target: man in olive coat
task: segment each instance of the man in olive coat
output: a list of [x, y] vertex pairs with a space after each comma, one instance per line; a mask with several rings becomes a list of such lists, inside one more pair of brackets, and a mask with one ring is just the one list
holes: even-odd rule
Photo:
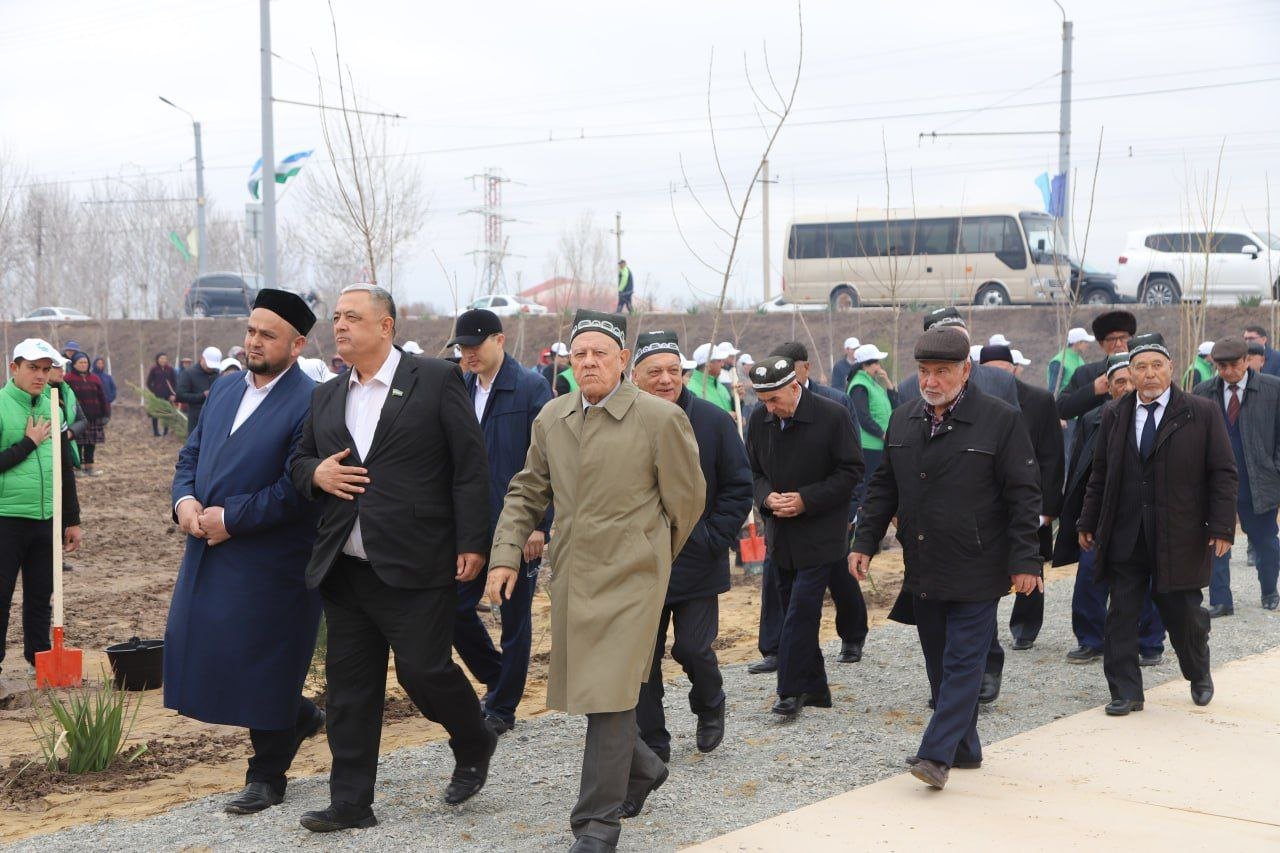
[[1212, 556], [1226, 554], [1235, 535], [1237, 486], [1235, 462], [1220, 408], [1212, 401], [1182, 392], [1173, 385], [1172, 357], [1159, 334], [1150, 333], [1131, 339], [1129, 369], [1137, 391], [1104, 408], [1091, 474], [1077, 527], [1081, 548], [1096, 549], [1096, 573], [1110, 583], [1110, 598], [1104, 632], [1104, 669], [1112, 697], [1105, 713], [1120, 716], [1143, 709], [1144, 695], [1138, 656], [1138, 617], [1148, 588], [1165, 625], [1196, 705], [1207, 705], [1213, 695], [1208, 642], [1209, 615], [1202, 605], [1202, 588], [1210, 582]]
[[639, 813], [648, 795], [667, 779], [667, 767], [638, 736], [635, 710], [641, 685], [647, 680], [674, 556], [679, 553], [700, 519], [705, 505], [705, 487], [694, 433], [682, 409], [646, 393], [621, 377], [631, 354], [626, 348], [626, 320], [621, 315], [579, 310], [570, 337], [570, 364], [578, 388], [547, 403], [536, 418], [524, 469], [512, 478], [494, 537], [487, 590], [494, 603], [510, 598], [526, 541], [552, 502], [555, 521], [549, 544], [552, 643], [547, 704], [552, 709], [587, 715], [588, 721], [579, 799], [571, 816], [575, 851], [613, 851], [620, 833], [620, 810]]
[[913, 775], [935, 788], [944, 788], [951, 767], [977, 768], [983, 759], [977, 729], [979, 692], [987, 656], [995, 632], [998, 600], [1012, 588], [1024, 595], [1044, 589], [1037, 537], [1041, 501], [1037, 464], [1028, 434], [1017, 412], [968, 383], [972, 369], [967, 335], [946, 326], [929, 330], [917, 341], [914, 352], [923, 402], [901, 405], [890, 417], [883, 460], [871, 480], [849, 560], [849, 570], [862, 581], [892, 518], [897, 517], [897, 539], [903, 544], [905, 581], [926, 664], [935, 709], [916, 755], [908, 759]]

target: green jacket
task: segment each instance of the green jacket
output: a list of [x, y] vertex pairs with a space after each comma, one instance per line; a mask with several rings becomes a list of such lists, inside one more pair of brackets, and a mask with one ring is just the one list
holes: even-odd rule
[[[72, 430], [70, 445], [70, 450], [73, 466], [78, 469], [82, 467], [80, 453], [77, 438], [80, 428], [76, 426], [77, 417], [79, 413], [77, 398], [69, 383], [64, 381], [58, 386], [61, 412], [60, 419], [60, 425], [65, 430]], [[46, 401], [45, 405], [47, 411], [51, 385], [46, 384], [43, 394]]]
[[[0, 391], [0, 456], [7, 462], [17, 459], [16, 463], [0, 472], [0, 517], [46, 520], [52, 518], [53, 508], [52, 465], [52, 449], [56, 438], [45, 441], [37, 447], [25, 434], [29, 417], [50, 419], [50, 404], [47, 391], [33, 407], [32, 397], [10, 380]], [[1, 542], [0, 547], [12, 547]]]
[[565, 379], [568, 385], [570, 392], [577, 390], [578, 386], [571, 368], [565, 368], [558, 376]]
[[1211, 362], [1203, 356], [1198, 355], [1182, 376], [1182, 388], [1189, 389], [1213, 378], [1215, 372]]
[[715, 405], [729, 413], [734, 411], [732, 396], [731, 392], [716, 378], [710, 376], [703, 371], [695, 369], [692, 373], [687, 387], [692, 394]]
[[[846, 393], [851, 392], [854, 387], [862, 387], [866, 389], [870, 414], [872, 418], [880, 427], [882, 431], [886, 430], [892, 413], [892, 405], [887, 391], [864, 370], [859, 370], [850, 382]], [[875, 436], [864, 430], [859, 430], [861, 438], [861, 448], [869, 450], [883, 450], [884, 442], [882, 438]]]
[[[1084, 358], [1074, 349], [1069, 346], [1060, 351], [1051, 359], [1047, 368], [1047, 378], [1050, 392], [1055, 395], [1069, 383], [1076, 369], [1085, 363]], [[1056, 388], [1054, 380], [1056, 373], [1057, 375]]]

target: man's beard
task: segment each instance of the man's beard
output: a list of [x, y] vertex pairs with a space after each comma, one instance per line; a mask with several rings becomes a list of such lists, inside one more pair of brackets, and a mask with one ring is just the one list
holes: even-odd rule
[[246, 367], [248, 371], [257, 375], [268, 376], [276, 376], [283, 372], [287, 365], [287, 361], [273, 364], [264, 359], [256, 363], [252, 358], [246, 357]]
[[954, 401], [958, 396], [963, 386], [959, 386], [951, 393], [937, 392], [932, 392], [921, 389], [922, 396], [929, 405], [936, 407], [947, 405]]

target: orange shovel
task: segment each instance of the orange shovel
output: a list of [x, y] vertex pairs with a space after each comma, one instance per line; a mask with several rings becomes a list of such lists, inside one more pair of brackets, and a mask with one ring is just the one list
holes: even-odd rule
[[762, 574], [766, 551], [764, 538], [757, 534], [756, 524], [753, 518], [748, 524], [748, 535], [740, 540], [741, 557], [746, 574], [753, 575], [758, 575]]
[[62, 436], [58, 388], [50, 387], [52, 456], [53, 544], [52, 646], [50, 650], [37, 652], [35, 657], [36, 683], [38, 688], [64, 688], [80, 685], [83, 675], [83, 650], [64, 647], [62, 563], [63, 559], [62, 498]]

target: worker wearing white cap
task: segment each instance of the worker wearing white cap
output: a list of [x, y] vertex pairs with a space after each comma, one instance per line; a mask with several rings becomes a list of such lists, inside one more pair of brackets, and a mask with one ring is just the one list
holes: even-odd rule
[[740, 400], [741, 411], [744, 425], [748, 420], [751, 413], [758, 404], [758, 397], [751, 382], [747, 378], [751, 368], [756, 363], [750, 353], [739, 353], [737, 360], [737, 370], [738, 380], [736, 384]]
[[539, 369], [553, 389], [553, 396], [558, 396], [573, 385], [572, 372], [569, 366], [569, 349], [563, 341], [556, 341], [548, 349], [550, 359], [548, 363]]
[[737, 364], [737, 356], [739, 351], [732, 342], [726, 341], [716, 345], [713, 355], [718, 352], [723, 355], [724, 360], [721, 372], [718, 379], [724, 386], [731, 389], [738, 381]]
[[970, 361], [977, 362], [979, 361], [982, 348], [982, 344], [973, 344], [970, 348]]
[[696, 365], [688, 383], [689, 390], [696, 396], [714, 404], [729, 413], [733, 413], [732, 397], [730, 391], [718, 381], [726, 357], [732, 353], [733, 345], [722, 343], [714, 347], [709, 343], [703, 343], [694, 350], [693, 359]]
[[1212, 341], [1202, 341], [1197, 348], [1197, 355], [1182, 376], [1182, 388], [1189, 391], [1201, 383], [1207, 381], [1217, 375], [1210, 357], [1215, 342]]
[[220, 365], [223, 359], [221, 349], [210, 345], [202, 351], [199, 362], [182, 371], [178, 377], [176, 391], [178, 401], [187, 405], [188, 434], [195, 430], [212, 384], [220, 376]]
[[843, 346], [845, 357], [837, 359], [833, 365], [831, 376], [831, 385], [843, 394], [846, 390], [856, 362], [855, 353], [860, 345], [859, 339], [851, 336], [845, 339]]
[[409, 340], [401, 347], [404, 352], [416, 355], [420, 355], [424, 354], [424, 351], [420, 345], [415, 341]]
[[847, 391], [859, 425], [861, 445], [865, 468], [858, 495], [860, 505], [872, 475], [882, 460], [885, 434], [892, 411], [898, 404], [898, 393], [880, 361], [890, 354], [869, 343], [858, 346], [855, 352], [856, 365], [849, 382]]
[[996, 333], [989, 337], [989, 345], [997, 345], [1011, 347], [1010, 341], [1001, 333]]
[[1047, 388], [1056, 396], [1070, 381], [1076, 369], [1085, 363], [1085, 354], [1090, 344], [1095, 342], [1096, 338], [1082, 327], [1073, 327], [1068, 331], [1067, 345], [1050, 360], [1047, 367]]
[[242, 364], [234, 357], [229, 356], [221, 360], [218, 366], [219, 370], [219, 375], [223, 375], [229, 372], [233, 372], [242, 370]]

